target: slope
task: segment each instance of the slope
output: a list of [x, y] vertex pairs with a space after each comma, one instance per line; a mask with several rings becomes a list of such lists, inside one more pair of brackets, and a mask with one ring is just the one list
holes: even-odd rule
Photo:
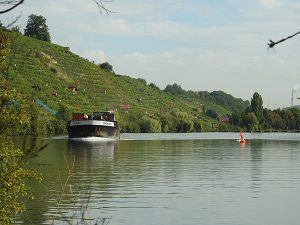
[[155, 119], [161, 123], [161, 117], [172, 115], [176, 117], [176, 112], [183, 112], [187, 114], [190, 120], [199, 119], [211, 124], [214, 121], [210, 118], [206, 117], [203, 111], [204, 108], [212, 108], [220, 115], [232, 113], [231, 111], [219, 105], [198, 99], [187, 98], [184, 96], [175, 96], [160, 90], [146, 83], [128, 76], [114, 75], [103, 70], [93, 63], [74, 54], [66, 47], [59, 46], [54, 44], [23, 36], [13, 32], [5, 31], [1, 31], [2, 35], [6, 35], [10, 38], [11, 42], [9, 58], [9, 73], [5, 78], [8, 82], [11, 88], [15, 88], [23, 99], [28, 99], [28, 104], [33, 98], [40, 100], [54, 110], [58, 110], [59, 105], [63, 105], [70, 112], [87, 112], [109, 110], [118, 110], [119, 116], [121, 121], [129, 118], [128, 115], [120, 111], [121, 105], [129, 105], [130, 113], [139, 117], [144, 116]]

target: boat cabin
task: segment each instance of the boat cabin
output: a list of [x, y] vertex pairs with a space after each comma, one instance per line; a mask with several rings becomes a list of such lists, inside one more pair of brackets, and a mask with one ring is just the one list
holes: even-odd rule
[[116, 121], [114, 113], [108, 111], [106, 112], [93, 112], [92, 117], [91, 119], [94, 120], [111, 121]]
[[110, 121], [112, 122], [116, 121], [116, 120], [115, 116], [113, 112], [108, 111], [106, 112], [93, 112], [92, 114], [78, 113], [73, 113], [72, 118], [73, 121], [92, 120]]

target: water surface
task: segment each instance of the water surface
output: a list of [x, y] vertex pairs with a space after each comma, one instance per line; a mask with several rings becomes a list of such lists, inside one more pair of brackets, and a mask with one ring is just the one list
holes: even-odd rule
[[215, 225], [225, 224], [236, 225], [298, 225], [300, 220], [300, 134], [281, 133], [259, 134], [244, 134], [247, 141], [246, 145], [241, 145], [235, 140], [239, 137], [237, 133], [193, 133], [191, 134], [123, 134], [120, 141], [108, 141], [104, 142], [75, 140], [71, 141], [64, 137], [44, 140], [50, 145], [33, 160], [33, 167], [42, 172], [44, 177], [42, 185], [32, 184], [33, 190], [36, 194], [36, 199], [28, 203], [29, 212], [21, 218], [24, 224], [68, 224], [64, 221], [71, 217], [74, 225], [79, 220], [85, 207], [85, 218], [91, 219], [90, 224], [103, 217], [111, 218], [109, 224], [118, 225], [156, 225], [160, 224], [169, 225], [194, 225], [198, 224]]

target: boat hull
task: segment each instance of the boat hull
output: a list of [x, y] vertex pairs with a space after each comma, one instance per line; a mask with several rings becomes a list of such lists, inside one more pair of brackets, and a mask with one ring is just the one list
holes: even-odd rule
[[95, 137], [110, 138], [119, 139], [120, 135], [118, 123], [117, 125], [116, 121], [114, 126], [90, 125], [77, 125], [73, 126], [69, 125], [68, 128], [68, 134], [69, 138], [91, 137]]

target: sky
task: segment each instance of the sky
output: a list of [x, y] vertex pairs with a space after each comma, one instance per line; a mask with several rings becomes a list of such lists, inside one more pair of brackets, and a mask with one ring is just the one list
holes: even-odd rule
[[300, 31], [300, 2], [296, 0], [125, 0], [115, 0], [105, 3], [106, 7], [114, 12], [108, 15], [100, 12], [93, 0], [26, 0], [23, 4], [11, 12], [0, 16], [1, 23], [8, 24], [17, 16], [22, 15], [16, 25], [20, 26], [22, 30], [26, 27], [28, 16], [32, 14], [45, 16], [50, 33], [52, 42], [64, 46], [69, 46], [72, 52], [97, 63], [110, 62], [117, 74], [128, 75], [134, 78], [143, 78], [149, 83], [154, 83], [163, 90], [168, 84], [176, 83], [186, 90], [201, 91], [214, 91], [221, 90], [236, 97], [250, 101], [255, 91], [263, 97], [264, 106], [271, 109], [282, 108], [291, 105], [292, 91], [294, 95], [294, 104], [300, 104], [300, 85], [300, 35], [279, 44], [273, 49], [268, 49], [267, 43], [271, 40], [277, 41]]

